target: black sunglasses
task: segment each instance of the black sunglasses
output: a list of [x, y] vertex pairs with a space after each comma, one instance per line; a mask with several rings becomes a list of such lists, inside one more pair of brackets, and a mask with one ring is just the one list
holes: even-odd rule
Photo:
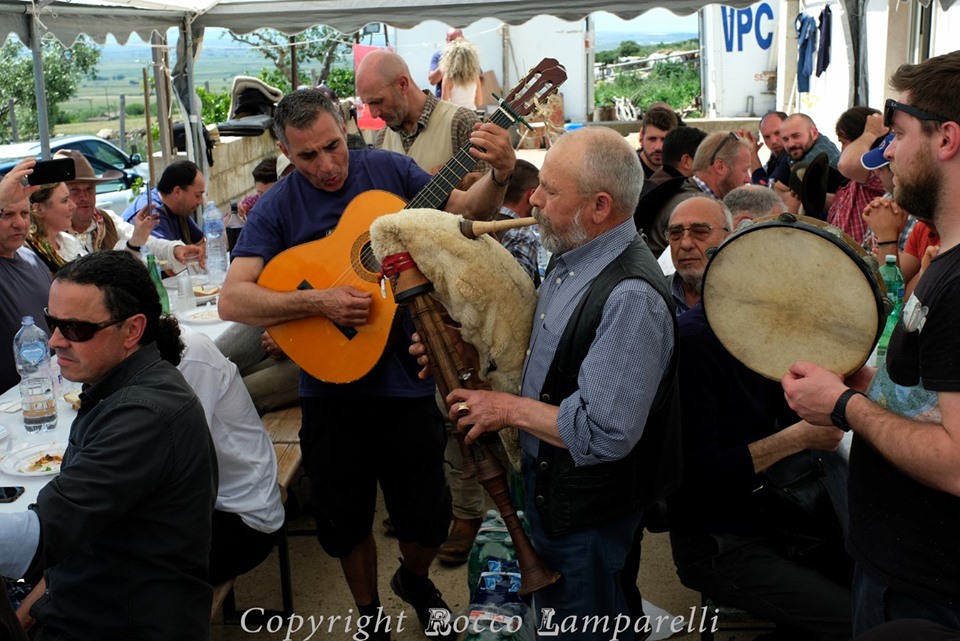
[[904, 103], [900, 103], [892, 99], [887, 99], [884, 110], [884, 125], [888, 127], [892, 126], [893, 119], [896, 111], [900, 111], [920, 120], [924, 121], [947, 122], [953, 120], [951, 119], [931, 114], [913, 106]]
[[45, 321], [51, 333], [58, 329], [66, 340], [73, 342], [85, 342], [91, 340], [98, 331], [125, 322], [126, 318], [97, 323], [75, 320], [63, 320], [49, 315], [47, 308], [44, 308], [43, 313]]
[[713, 165], [716, 160], [719, 153], [731, 139], [736, 142], [739, 142], [739, 137], [735, 133], [731, 132], [725, 137], [721, 143], [714, 152], [710, 160], [709, 165]]

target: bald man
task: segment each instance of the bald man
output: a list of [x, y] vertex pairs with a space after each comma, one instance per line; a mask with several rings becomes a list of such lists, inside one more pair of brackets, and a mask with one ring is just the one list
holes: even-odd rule
[[[385, 50], [378, 50], [365, 55], [357, 70], [356, 86], [359, 97], [368, 105], [371, 115], [383, 119], [387, 125], [377, 136], [375, 148], [393, 151], [409, 156], [424, 170], [434, 174], [462, 147], [467, 143], [478, 119], [475, 112], [437, 99], [428, 91], [421, 91], [413, 80], [407, 65], [399, 55]], [[487, 164], [479, 163], [459, 187], [466, 188], [490, 168]]]

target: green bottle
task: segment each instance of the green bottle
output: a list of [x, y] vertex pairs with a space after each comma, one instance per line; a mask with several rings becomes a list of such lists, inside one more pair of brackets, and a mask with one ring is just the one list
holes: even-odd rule
[[147, 267], [151, 278], [157, 291], [164, 314], [170, 314], [170, 307], [168, 294], [162, 281], [157, 263], [153, 254], [147, 254]]

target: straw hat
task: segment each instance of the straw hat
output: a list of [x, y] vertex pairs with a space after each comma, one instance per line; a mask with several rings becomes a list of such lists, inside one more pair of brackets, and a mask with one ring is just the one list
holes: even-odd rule
[[72, 158], [75, 166], [75, 178], [71, 181], [95, 183], [99, 183], [113, 181], [121, 178], [125, 175], [120, 170], [112, 169], [104, 172], [102, 176], [98, 177], [88, 159], [79, 151], [67, 149], [61, 149], [54, 154], [54, 158]]

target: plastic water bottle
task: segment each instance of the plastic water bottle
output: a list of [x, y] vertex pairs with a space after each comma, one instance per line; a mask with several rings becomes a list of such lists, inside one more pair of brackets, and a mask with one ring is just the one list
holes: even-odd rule
[[25, 316], [22, 320], [22, 326], [15, 336], [13, 346], [16, 366], [21, 378], [20, 389], [22, 410], [25, 429], [29, 434], [54, 429], [57, 423], [57, 414], [55, 388], [51, 373], [51, 361], [47, 334], [35, 324], [32, 316]]
[[223, 283], [227, 269], [227, 253], [225, 228], [222, 214], [213, 201], [208, 201], [203, 216], [203, 229], [206, 240], [206, 265], [208, 277], [208, 285], [213, 286], [219, 286]]
[[243, 218], [239, 212], [238, 205], [236, 200], [231, 200], [230, 204], [231, 210], [226, 222], [226, 232], [228, 244], [228, 249], [232, 252], [235, 246], [245, 223]]
[[896, 263], [896, 256], [887, 255], [886, 261], [879, 269], [887, 291], [888, 297], [891, 302], [891, 310], [877, 345], [877, 352], [876, 363], [878, 367], [883, 364], [891, 336], [898, 322], [903, 308], [904, 282], [903, 276]]
[[170, 313], [170, 307], [169, 296], [163, 283], [155, 257], [155, 256], [143, 247], [140, 252], [145, 256], [147, 267], [150, 277], [153, 282], [158, 294], [164, 315]]

